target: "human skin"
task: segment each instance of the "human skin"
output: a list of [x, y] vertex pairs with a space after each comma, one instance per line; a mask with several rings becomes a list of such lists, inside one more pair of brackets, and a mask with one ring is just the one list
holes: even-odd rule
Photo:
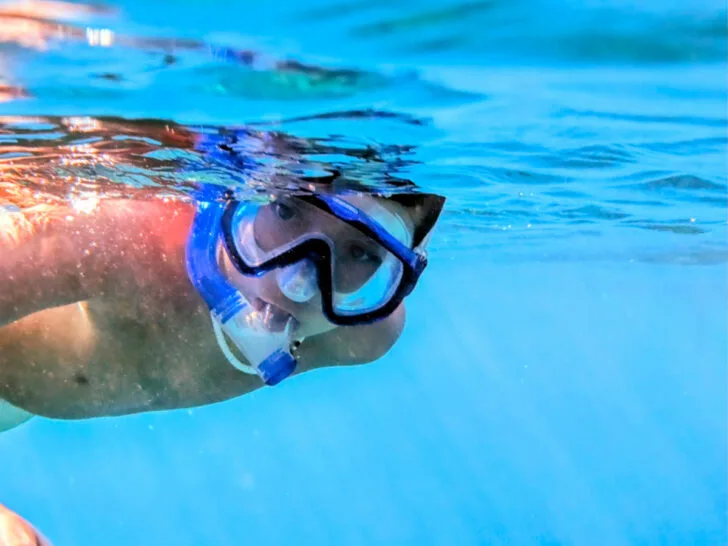
[[[236, 370], [224, 357], [213, 334], [207, 306], [189, 281], [185, 264], [185, 246], [194, 216], [194, 204], [174, 199], [102, 200], [92, 211], [80, 212], [64, 207], [47, 211], [35, 218], [20, 218], [13, 227], [6, 221], [4, 237], [0, 236], [0, 286], [0, 398], [35, 415], [64, 419], [79, 419], [200, 406], [244, 395], [263, 386], [259, 378]], [[374, 361], [386, 353], [400, 336], [404, 323], [404, 306], [400, 306], [391, 316], [374, 324], [330, 329], [324, 333], [305, 338], [299, 348], [296, 374], [327, 366], [359, 364]]]
[[0, 546], [52, 546], [30, 523], [0, 503]]

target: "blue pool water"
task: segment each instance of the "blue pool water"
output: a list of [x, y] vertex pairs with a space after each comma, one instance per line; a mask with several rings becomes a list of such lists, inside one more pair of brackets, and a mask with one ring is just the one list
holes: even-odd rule
[[[724, 2], [550, 1], [334, 1], [263, 3], [126, 1], [117, 3], [118, 13], [79, 24], [134, 38], [108, 48], [89, 47], [87, 39], [62, 39], [47, 51], [21, 46], [7, 35], [0, 47], [0, 84], [23, 90], [29, 96], [0, 103], [0, 116], [103, 115], [229, 125], [264, 122], [301, 138], [328, 138], [345, 150], [370, 145], [392, 148], [387, 166], [424, 189], [448, 196], [446, 211], [432, 241], [431, 266], [409, 302], [406, 332], [390, 354], [371, 366], [319, 371], [233, 401], [202, 408], [79, 422], [36, 420], [0, 436], [0, 498], [39, 526], [58, 545], [289, 545], [722, 545], [728, 543], [727, 407], [728, 362], [727, 207], [726, 11]], [[375, 181], [382, 172], [356, 165], [343, 151], [339, 156], [317, 158], [319, 169], [342, 161]], [[249, 48], [262, 53], [250, 67], [230, 59], [231, 51]], [[317, 67], [317, 71], [270, 69], [281, 58]], [[139, 37], [179, 41], [174, 48], [139, 42]], [[366, 111], [369, 115], [325, 117], [321, 114]], [[205, 45], [186, 48], [180, 39]], [[172, 50], [175, 62], [161, 62]]]

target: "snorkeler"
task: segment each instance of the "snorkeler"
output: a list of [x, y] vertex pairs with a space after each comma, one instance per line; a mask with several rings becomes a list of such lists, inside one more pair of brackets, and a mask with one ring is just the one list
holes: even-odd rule
[[[412, 292], [426, 265], [425, 247], [445, 201], [440, 195], [403, 193], [385, 196], [360, 192], [338, 193], [324, 183], [293, 191], [271, 190], [264, 199], [239, 199], [230, 187], [196, 183], [192, 198], [103, 198], [84, 208], [66, 204], [0, 210], [0, 400], [0, 430], [12, 428], [35, 415], [63, 419], [78, 419], [201, 406], [237, 397], [266, 385], [274, 385], [295, 374], [322, 367], [372, 362], [386, 353], [398, 339], [404, 326], [404, 299]], [[159, 139], [237, 158], [225, 137], [217, 141], [167, 126]]]

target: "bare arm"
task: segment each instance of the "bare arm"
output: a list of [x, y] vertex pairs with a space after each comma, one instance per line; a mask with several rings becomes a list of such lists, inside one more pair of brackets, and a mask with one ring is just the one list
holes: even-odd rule
[[63, 205], [24, 213], [1, 213], [0, 220], [0, 327], [37, 311], [105, 295], [122, 296], [133, 293], [141, 286], [154, 280], [150, 276], [160, 267], [150, 268], [150, 264], [160, 264], [179, 251], [178, 241], [162, 236], [162, 231], [186, 226], [188, 213], [182, 206], [153, 201], [110, 200], [101, 203], [91, 212], [79, 212]]
[[[83, 276], [72, 272], [77, 266], [79, 271], [88, 268], [88, 259], [84, 260], [79, 246], [74, 242], [73, 229], [78, 226], [64, 225], [54, 218], [52, 226], [44, 226], [48, 218], [31, 220], [28, 215], [20, 212], [4, 213], [0, 235], [0, 318], [0, 326], [10, 323], [36, 311], [85, 299], [91, 288], [87, 283], [80, 282]], [[44, 212], [54, 215], [60, 215], [68, 211], [56, 208]]]

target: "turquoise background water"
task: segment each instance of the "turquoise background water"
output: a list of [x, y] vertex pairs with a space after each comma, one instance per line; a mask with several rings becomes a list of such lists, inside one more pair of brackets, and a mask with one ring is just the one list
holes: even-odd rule
[[[4, 79], [27, 88], [35, 98], [0, 104], [0, 115], [106, 114], [228, 124], [366, 108], [426, 119], [422, 126], [381, 118], [283, 124], [292, 134], [412, 146], [411, 162], [400, 169], [423, 188], [448, 196], [448, 207], [433, 241], [430, 268], [408, 304], [408, 324], [402, 339], [384, 359], [367, 367], [319, 371], [233, 401], [197, 409], [82, 422], [35, 420], [0, 437], [0, 499], [36, 523], [58, 545], [199, 544], [428, 544], [720, 545], [728, 542], [727, 443], [726, 127], [726, 15], [724, 3], [632, 2], [374, 2], [339, 3], [123, 2], [119, 17], [94, 23], [129, 35], [197, 39], [227, 47], [255, 47], [274, 59], [286, 58], [352, 73], [316, 78], [211, 60], [207, 51], [181, 52], [179, 64], [160, 70], [157, 53], [122, 46], [106, 50], [68, 42], [46, 53], [0, 45]], [[96, 76], [112, 72], [124, 76], [116, 82]]]

